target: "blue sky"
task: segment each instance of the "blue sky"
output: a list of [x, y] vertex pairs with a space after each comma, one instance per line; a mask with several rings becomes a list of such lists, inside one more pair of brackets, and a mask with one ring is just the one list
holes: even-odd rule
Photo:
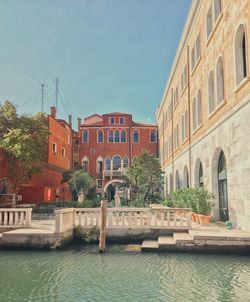
[[0, 18], [1, 22], [0, 31], [0, 101], [11, 100], [17, 105], [20, 113], [34, 113], [41, 110], [41, 83], [45, 82], [44, 110], [48, 113], [50, 106], [55, 104], [55, 77], [59, 78], [60, 95], [58, 108], [59, 112], [58, 117], [67, 118], [68, 114], [72, 114], [75, 121], [77, 117], [83, 118], [94, 113], [104, 113], [116, 111], [132, 113], [136, 122], [154, 122], [156, 108], [160, 102], [188, 11], [191, 0], [7, 0], [0, 0]]

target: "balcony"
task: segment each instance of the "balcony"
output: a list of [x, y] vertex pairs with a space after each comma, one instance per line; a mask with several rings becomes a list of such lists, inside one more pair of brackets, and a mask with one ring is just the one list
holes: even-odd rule
[[126, 171], [126, 169], [122, 169], [117, 170], [103, 170], [103, 177], [111, 177], [109, 178], [116, 177], [120, 177], [124, 175]]

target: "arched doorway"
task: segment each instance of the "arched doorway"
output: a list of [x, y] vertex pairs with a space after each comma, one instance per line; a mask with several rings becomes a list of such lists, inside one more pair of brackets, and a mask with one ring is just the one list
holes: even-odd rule
[[114, 200], [116, 187], [120, 187], [125, 183], [121, 180], [117, 179], [116, 180], [112, 180], [107, 183], [104, 188], [104, 192], [106, 193], [108, 201], [110, 202]]
[[204, 185], [203, 172], [203, 167], [201, 161], [199, 165], [198, 181], [198, 185], [201, 187], [205, 186]]
[[226, 161], [225, 156], [223, 151], [221, 151], [219, 157], [218, 164], [218, 168], [217, 172], [218, 176], [218, 188], [219, 206], [220, 220], [223, 221], [228, 221], [229, 219], [228, 204], [228, 200], [227, 181], [227, 172]]

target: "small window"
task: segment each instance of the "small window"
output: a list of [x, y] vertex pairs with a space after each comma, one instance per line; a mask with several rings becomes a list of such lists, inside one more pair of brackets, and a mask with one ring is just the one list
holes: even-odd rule
[[196, 98], [193, 99], [192, 108], [193, 122], [193, 131], [196, 129], [197, 125], [197, 118], [196, 114], [197, 110], [196, 105]]
[[62, 148], [61, 151], [62, 157], [65, 157], [65, 148]]
[[214, 15], [215, 21], [216, 21], [221, 13], [221, 0], [214, 0]]
[[139, 141], [139, 134], [138, 130], [134, 130], [133, 135], [133, 141], [136, 143], [140, 142]]
[[57, 153], [57, 144], [56, 143], [52, 143], [52, 151], [53, 153]]
[[98, 173], [102, 173], [103, 169], [103, 161], [102, 160], [98, 160], [97, 163], [97, 171]]
[[121, 142], [126, 142], [126, 132], [127, 131], [123, 130], [121, 132]]
[[126, 169], [128, 168], [129, 164], [128, 157], [124, 157], [123, 162], [123, 168]]
[[236, 84], [238, 85], [247, 75], [247, 50], [246, 45], [247, 45], [245, 28], [243, 24], [242, 24], [238, 27], [235, 40], [235, 58], [236, 78]]
[[83, 170], [84, 172], [88, 172], [89, 170], [89, 162], [86, 160], [85, 159], [82, 163]]
[[115, 118], [114, 117], [110, 117], [109, 120], [109, 124], [111, 125], [115, 124]]
[[196, 62], [198, 60], [201, 55], [201, 47], [200, 38], [200, 34], [199, 34], [196, 40]]
[[224, 99], [224, 78], [223, 65], [222, 58], [220, 57], [217, 64], [216, 74], [217, 80], [217, 105], [221, 103]]
[[90, 149], [90, 154], [94, 155], [95, 153], [95, 149]]
[[107, 156], [105, 163], [105, 170], [107, 170], [107, 171], [111, 170], [111, 159], [108, 157]]
[[101, 189], [102, 187], [103, 182], [102, 179], [97, 179], [96, 184], [97, 182], [97, 188]]
[[112, 142], [110, 143], [114, 142], [114, 139], [113, 132], [111, 129], [109, 132], [109, 142]]
[[84, 130], [83, 133], [83, 143], [88, 143], [89, 141], [89, 134], [88, 130]]
[[152, 143], [156, 143], [157, 141], [157, 132], [154, 130], [152, 130], [150, 136], [150, 140]]
[[206, 19], [207, 31], [207, 38], [209, 38], [210, 34], [211, 34], [213, 25], [212, 16], [212, 11], [211, 6], [208, 11]]
[[197, 122], [198, 126], [202, 124], [202, 105], [201, 101], [202, 103], [201, 96], [201, 92], [199, 89], [197, 96]]
[[102, 130], [98, 130], [98, 143], [102, 143], [103, 141], [103, 131]]
[[121, 125], [125, 124], [125, 118], [124, 117], [120, 117], [119, 122], [120, 120], [120, 124], [123, 124]]
[[209, 75], [208, 86], [209, 105], [209, 113], [213, 112], [215, 108], [215, 104], [214, 89], [214, 78], [213, 71], [211, 71]]

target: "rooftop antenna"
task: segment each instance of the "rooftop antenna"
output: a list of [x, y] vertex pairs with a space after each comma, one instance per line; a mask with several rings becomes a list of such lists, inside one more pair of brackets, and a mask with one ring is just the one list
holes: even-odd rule
[[55, 84], [56, 88], [55, 86], [56, 92], [55, 90], [56, 94], [56, 111], [58, 108], [58, 102], [59, 88], [59, 79], [57, 78], [56, 77]]

